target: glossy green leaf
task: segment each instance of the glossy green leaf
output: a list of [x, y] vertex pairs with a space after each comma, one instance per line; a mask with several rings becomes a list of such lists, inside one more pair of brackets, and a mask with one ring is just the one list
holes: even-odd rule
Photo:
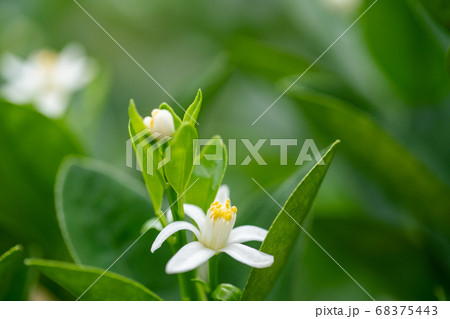
[[175, 112], [168, 104], [164, 103], [162, 103], [159, 108], [160, 109], [164, 109], [169, 111], [172, 115], [174, 121], [174, 125], [176, 131], [180, 126], [182, 122], [181, 120]]
[[330, 147], [326, 153], [322, 158], [324, 165], [320, 165], [321, 160], [313, 167], [297, 186], [288, 199], [272, 224], [264, 241], [261, 246], [261, 251], [274, 256], [274, 262], [271, 267], [260, 269], [253, 268], [250, 273], [248, 280], [243, 291], [242, 300], [264, 300], [273, 287], [291, 253], [301, 231], [300, 225], [302, 224], [310, 209], [324, 177], [331, 163], [339, 141], [335, 141]]
[[[83, 294], [80, 300], [98, 301], [157, 301], [162, 299], [141, 284], [118, 274], [111, 272], [104, 273], [104, 270], [96, 267], [82, 267], [74, 264], [63, 262], [49, 260], [35, 259], [28, 259], [24, 262], [30, 267], [38, 270], [72, 294], [75, 298], [79, 298]], [[92, 286], [85, 294], [84, 291], [92, 285]], [[92, 284], [101, 276], [101, 277], [93, 286]]]
[[166, 153], [170, 150], [170, 160], [164, 166], [165, 175], [169, 183], [172, 187], [180, 196], [185, 190], [193, 169], [194, 141], [198, 137], [197, 132], [193, 125], [189, 123], [183, 123], [176, 132], [172, 139], [169, 140]]
[[212, 299], [216, 301], [239, 301], [241, 297], [242, 293], [242, 291], [238, 288], [230, 284], [224, 283], [220, 284], [216, 287], [216, 288], [211, 294]]
[[24, 264], [24, 257], [23, 248], [19, 245], [12, 248], [2, 255], [0, 257], [0, 300], [10, 300], [12, 301], [27, 300], [27, 270]]
[[[193, 186], [186, 192], [185, 197], [186, 202], [200, 207], [206, 211], [214, 200], [225, 173], [227, 162], [227, 157], [226, 148], [221, 138], [217, 136], [215, 136], [204, 146], [195, 164], [190, 180], [189, 184]], [[198, 181], [195, 184], [194, 181]]]
[[[391, 80], [393, 85], [404, 99], [411, 104], [418, 104], [438, 100], [449, 93], [449, 82], [445, 73], [445, 49], [439, 43], [437, 37], [416, 12], [412, 1], [395, 0], [380, 1], [373, 6], [361, 20], [367, 44], [374, 58], [380, 67]], [[366, 0], [366, 7], [374, 1]]]
[[194, 125], [195, 124], [199, 114], [201, 108], [202, 100], [202, 93], [200, 89], [199, 89], [194, 101], [193, 102], [187, 109], [183, 118], [183, 122], [185, 122], [190, 123]]
[[348, 103], [328, 96], [304, 92], [299, 94], [293, 93], [306, 117], [326, 138], [337, 137], [345, 141], [343, 145], [343, 151], [352, 161], [353, 165], [362, 170], [378, 183], [387, 196], [402, 204], [426, 225], [431, 225], [447, 233], [450, 220], [448, 209], [450, 205], [450, 189], [426, 167], [414, 157], [411, 153], [369, 116]]
[[[143, 184], [104, 162], [78, 158], [69, 158], [63, 164], [57, 178], [56, 189], [56, 203], [58, 219], [64, 239], [76, 263], [86, 265], [94, 266], [106, 269], [129, 247], [134, 244], [120, 259], [111, 270], [136, 280], [148, 286], [162, 294], [171, 293], [170, 289], [175, 283], [175, 278], [165, 274], [163, 266], [157, 256], [150, 253], [149, 249], [157, 234], [154, 230], [146, 232], [138, 241], [133, 243], [141, 234], [141, 226], [154, 214]], [[166, 259], [170, 258], [169, 250], [163, 249], [160, 253], [160, 258]]]
[[0, 101], [0, 148], [1, 152], [0, 161], [0, 224], [14, 240], [25, 244], [32, 243], [40, 245], [45, 256], [63, 258], [67, 256], [59, 230], [54, 209], [54, 198], [53, 191], [56, 172], [63, 158], [68, 154], [81, 153], [81, 148], [61, 122], [51, 120], [30, 108], [14, 105]]
[[[150, 195], [155, 212], [158, 212], [161, 208], [164, 189], [164, 180], [158, 167], [159, 164], [162, 160], [162, 155], [161, 148], [157, 141], [153, 138], [148, 130], [145, 126], [142, 118], [137, 111], [133, 100], [131, 99], [129, 109], [129, 118], [130, 116], [129, 130], [130, 140], [135, 151], [136, 159], [141, 170], [148, 191]], [[126, 152], [130, 152], [129, 148]]]

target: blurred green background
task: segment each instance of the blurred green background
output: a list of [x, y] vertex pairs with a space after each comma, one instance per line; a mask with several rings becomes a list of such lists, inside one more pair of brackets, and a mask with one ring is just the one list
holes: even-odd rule
[[[79, 2], [183, 107], [187, 107], [201, 87], [204, 97], [198, 128], [201, 139], [218, 134], [227, 139], [291, 138], [299, 140], [299, 147], [289, 147], [288, 165], [280, 165], [279, 148], [266, 143], [260, 150], [268, 165], [229, 166], [224, 180], [231, 188], [232, 201], [239, 209], [238, 224], [252, 224], [268, 228], [280, 209], [252, 182], [253, 177], [283, 203], [307, 169], [294, 165], [304, 139], [313, 138], [320, 150], [324, 149], [336, 139], [341, 139], [342, 144], [319, 192], [306, 226], [314, 238], [377, 300], [442, 300], [450, 297], [450, 95], [449, 76], [450, 10], [448, 1], [380, 0], [256, 123], [252, 124], [292, 82], [372, 4], [371, 0], [191, 1], [100, 0]], [[70, 261], [73, 257], [68, 253], [56, 218], [54, 193], [56, 174], [65, 156], [75, 154], [98, 159], [106, 172], [118, 170], [135, 187], [145, 191], [139, 172], [125, 166], [129, 99], [133, 97], [141, 114], [147, 114], [165, 100], [179, 115], [184, 112], [72, 1], [47, 1], [1, 0], [0, 5], [0, 53], [11, 52], [24, 58], [41, 47], [59, 51], [70, 42], [80, 43], [99, 66], [97, 75], [89, 85], [72, 96], [70, 108], [63, 119], [51, 120], [29, 109], [2, 102], [0, 111], [0, 253], [17, 244], [24, 245], [25, 255]], [[325, 254], [308, 238], [302, 236], [269, 300], [368, 300], [368, 296]], [[134, 278], [165, 298], [178, 299], [175, 278], [162, 273], [170, 254], [168, 250], [150, 257], [149, 249], [155, 235], [151, 230], [131, 253], [124, 256], [111, 270]], [[85, 264], [107, 268], [139, 233], [140, 225], [153, 214], [147, 197], [137, 203], [127, 197], [117, 213], [129, 227], [123, 237], [110, 238], [111, 228], [98, 218], [98, 228], [90, 229], [104, 242], [98, 247], [87, 239], [83, 249], [102, 252], [98, 260], [80, 259]], [[32, 272], [28, 276], [29, 289], [20, 297], [26, 299], [72, 299], [71, 295], [44, 277]], [[221, 255], [220, 279], [242, 288], [250, 268]], [[106, 181], [97, 199], [85, 199], [99, 206], [116, 203], [107, 193]], [[82, 172], [74, 173], [73, 180], [81, 179], [79, 186], [88, 189], [96, 182], [92, 179], [82, 180]], [[238, 141], [238, 164], [248, 155]], [[82, 241], [91, 237], [80, 228], [77, 234]], [[84, 199], [81, 195], [73, 200], [83, 208]]]

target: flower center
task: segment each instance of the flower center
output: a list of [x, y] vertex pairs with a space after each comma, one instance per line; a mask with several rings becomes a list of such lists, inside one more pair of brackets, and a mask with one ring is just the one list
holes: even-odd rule
[[39, 64], [44, 70], [48, 72], [52, 71], [56, 63], [58, 56], [55, 52], [47, 50], [42, 50], [38, 52], [37, 56], [37, 60]]
[[210, 210], [211, 211], [210, 218], [214, 220], [215, 223], [218, 219], [222, 219], [226, 221], [230, 221], [232, 219], [233, 215], [237, 213], [237, 209], [235, 206], [231, 206], [230, 204], [230, 200], [228, 199], [225, 204], [225, 205], [221, 204], [217, 201], [211, 204], [209, 211]]

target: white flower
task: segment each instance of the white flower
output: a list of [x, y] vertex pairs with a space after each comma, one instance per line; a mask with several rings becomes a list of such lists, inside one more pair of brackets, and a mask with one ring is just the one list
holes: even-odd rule
[[148, 116], [143, 119], [144, 125], [149, 129], [151, 133], [159, 133], [162, 135], [158, 138], [166, 137], [170, 137], [175, 131], [174, 121], [172, 114], [168, 110], [162, 109], [154, 109], [151, 113], [152, 117]]
[[191, 242], [182, 247], [169, 261], [166, 266], [166, 272], [169, 274], [186, 272], [195, 269], [212, 257], [217, 254], [223, 252], [240, 262], [256, 268], [263, 268], [271, 266], [274, 260], [273, 256], [266, 254], [241, 243], [251, 241], [264, 241], [268, 231], [255, 226], [241, 226], [233, 229], [236, 218], [237, 209], [230, 204], [228, 187], [224, 185], [220, 187], [215, 203], [213, 202], [206, 215], [201, 208], [194, 205], [186, 204], [184, 206], [185, 214], [188, 216], [196, 223], [197, 227], [190, 223], [185, 221], [176, 221], [169, 224], [161, 231], [155, 240], [151, 248], [151, 253], [160, 248], [165, 240], [176, 232], [182, 230], [188, 230], [194, 233], [198, 241]]
[[86, 85], [93, 78], [95, 66], [92, 60], [85, 57], [82, 47], [76, 44], [71, 44], [67, 46], [58, 54], [52, 51], [45, 50], [41, 50], [32, 54], [27, 60], [22, 60], [16, 56], [10, 53], [5, 54], [1, 62], [1, 73], [7, 83], [1, 88], [1, 92], [4, 97], [11, 102], [17, 104], [26, 104], [31, 103], [42, 113], [47, 116], [54, 118], [62, 116], [65, 112], [69, 102], [69, 98], [72, 93]]

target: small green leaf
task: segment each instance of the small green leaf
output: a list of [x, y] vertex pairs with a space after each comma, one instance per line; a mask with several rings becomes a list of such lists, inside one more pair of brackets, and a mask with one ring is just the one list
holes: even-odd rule
[[[28, 259], [24, 262], [30, 267], [38, 270], [72, 294], [75, 298], [79, 298], [83, 294], [80, 300], [98, 301], [160, 301], [162, 299], [144, 286], [126, 277], [110, 272], [104, 273], [104, 270], [96, 267], [82, 267], [69, 263], [49, 260], [35, 259]], [[92, 287], [84, 293], [90, 286]]]
[[196, 124], [196, 121], [198, 117], [201, 108], [202, 100], [202, 93], [200, 89], [199, 89], [195, 99], [191, 105], [187, 109], [183, 118], [183, 122], [191, 123], [192, 124]]
[[[209, 205], [213, 202], [224, 176], [227, 164], [227, 157], [226, 148], [222, 140], [219, 136], [216, 136], [211, 139], [208, 142], [203, 148], [200, 155], [197, 159], [190, 179], [190, 184], [194, 185], [185, 193], [185, 201], [188, 203], [193, 204], [201, 208], [205, 211], [209, 208]], [[193, 184], [196, 179], [197, 183]]]
[[[144, 187], [142, 183], [104, 162], [83, 158], [70, 157], [63, 164], [58, 174], [55, 189], [57, 215], [64, 239], [74, 260], [78, 264], [94, 266], [106, 269], [134, 242], [134, 246], [113, 266], [112, 271], [131, 278], [151, 287], [159, 292], [166, 291], [168, 286], [175, 284], [176, 278], [166, 274], [158, 261], [158, 256], [150, 253], [149, 249], [157, 234], [156, 232], [148, 231], [136, 243], [135, 241], [141, 234], [141, 226], [154, 214]], [[163, 249], [159, 258], [170, 258], [169, 250]]]
[[143, 124], [143, 119], [140, 115], [137, 110], [133, 99], [130, 100], [129, 109], [129, 115], [130, 121], [133, 126], [133, 127], [137, 133], [147, 129], [144, 123]]
[[193, 169], [194, 140], [198, 137], [196, 129], [189, 123], [183, 123], [175, 133], [174, 137], [169, 141], [169, 145], [166, 151], [166, 155], [170, 148], [170, 160], [165, 164], [164, 169], [167, 180], [172, 187], [179, 195], [183, 193], [187, 185]]
[[261, 246], [261, 251], [274, 256], [274, 262], [271, 267], [260, 269], [253, 268], [251, 271], [243, 292], [242, 300], [264, 300], [273, 287], [285, 264], [296, 242], [301, 230], [298, 224], [302, 224], [310, 209], [323, 179], [332, 161], [337, 146], [340, 141], [336, 141], [330, 147], [327, 152], [322, 158], [325, 165], [320, 165], [321, 160], [312, 168], [298, 185], [288, 199], [272, 224], [266, 238]]
[[176, 131], [181, 125], [181, 120], [175, 112], [168, 104], [164, 103], [162, 103], [159, 108], [160, 109], [164, 109], [169, 111], [172, 115], [174, 122], [174, 126]]
[[1, 280], [0, 287], [0, 300], [18, 301], [27, 299], [27, 281], [28, 273], [23, 261], [24, 261], [23, 248], [19, 245], [12, 248], [2, 255], [0, 257], [0, 276]]
[[223, 283], [218, 285], [216, 289], [212, 292], [211, 296], [213, 300], [218, 301], [239, 301], [241, 297], [242, 293], [242, 291], [238, 288], [230, 284]]
[[[142, 171], [142, 174], [154, 208], [155, 212], [158, 212], [161, 208], [164, 189], [164, 179], [158, 167], [158, 166], [162, 159], [162, 155], [161, 148], [157, 141], [153, 138], [143, 122], [142, 118], [137, 111], [133, 100], [131, 99], [129, 109], [129, 118], [130, 116], [129, 130], [130, 140], [135, 151], [137, 160]], [[130, 152], [129, 148], [126, 152]]]

